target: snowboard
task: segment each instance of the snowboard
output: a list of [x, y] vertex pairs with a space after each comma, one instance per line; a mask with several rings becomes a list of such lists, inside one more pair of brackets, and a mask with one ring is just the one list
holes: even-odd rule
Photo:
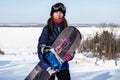
[[51, 73], [55, 72], [59, 72], [62, 65], [62, 62], [63, 64], [66, 60], [65, 59], [65, 55], [68, 54], [72, 56], [73, 56], [73, 52], [80, 46], [81, 38], [81, 34], [78, 29], [73, 26], [68, 26], [70, 27], [66, 27], [60, 34], [54, 42], [51, 47], [54, 49], [50, 52], [50, 53], [45, 56], [49, 63], [50, 63], [50, 68], [49, 66], [47, 70], [46, 70], [43, 68], [42, 63], [43, 62], [39, 62], [35, 67], [29, 74], [25, 79], [26, 80], [48, 80], [50, 78], [51, 74]]

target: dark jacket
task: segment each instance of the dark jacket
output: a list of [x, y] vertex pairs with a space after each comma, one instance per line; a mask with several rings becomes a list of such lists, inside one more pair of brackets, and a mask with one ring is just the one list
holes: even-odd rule
[[[51, 46], [59, 35], [63, 29], [64, 29], [63, 24], [58, 24], [54, 22], [53, 23], [53, 34], [51, 35], [49, 34], [48, 29], [48, 25], [44, 27], [41, 35], [39, 39], [38, 46], [38, 56], [40, 60], [42, 60], [42, 56], [41, 49], [43, 45], [46, 46]], [[70, 68], [69, 67], [69, 65], [67, 61], [63, 63], [62, 68], [61, 70], [66, 69]], [[45, 66], [43, 67], [47, 67], [49, 66]], [[43, 62], [43, 64], [44, 64], [44, 63]]]

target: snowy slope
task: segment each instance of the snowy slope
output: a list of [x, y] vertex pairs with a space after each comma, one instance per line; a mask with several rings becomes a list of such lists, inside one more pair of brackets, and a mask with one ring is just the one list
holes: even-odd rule
[[[115, 67], [114, 60], [107, 61], [104, 63], [101, 61], [99, 61], [99, 65], [97, 67], [94, 63], [95, 60], [94, 59], [90, 62], [81, 60], [78, 61], [76, 65], [75, 61], [76, 57], [71, 61], [69, 62], [70, 64], [70, 71], [72, 80], [120, 80], [119, 78], [120, 74], [120, 60], [117, 67], [116, 65]], [[28, 55], [30, 56], [26, 55], [7, 55], [3, 56], [0, 56], [0, 80], [24, 80], [24, 79], [34, 67], [38, 62], [39, 61], [37, 55]]]
[[119, 78], [120, 74], [120, 61], [119, 63], [116, 67], [114, 61], [115, 60], [106, 61], [104, 64], [101, 59], [98, 63], [100, 64], [97, 66], [94, 64], [94, 62], [79, 61], [77, 64], [74, 62], [70, 62], [70, 69], [72, 77], [72, 80], [120, 80]]
[[[5, 27], [0, 27], [0, 46], [1, 50], [5, 52], [7, 54], [15, 54], [27, 52], [28, 53], [32, 53], [37, 51], [37, 49], [38, 39], [41, 34], [43, 27], [21, 27], [23, 28], [17, 27], [9, 27], [11, 28]], [[77, 27], [80, 31], [82, 35], [82, 40], [84, 40], [88, 37], [93, 37], [97, 31], [98, 32], [101, 33], [103, 30], [103, 28], [92, 27], [88, 28], [89, 27], [85, 28], [87, 27]], [[120, 29], [118, 28], [114, 28], [115, 32], [116, 30], [116, 35], [120, 35]], [[108, 28], [104, 28], [104, 30], [106, 30], [110, 31], [112, 29]]]
[[[0, 49], [4, 51], [6, 55], [0, 55], [0, 80], [24, 80], [24, 79], [34, 67], [38, 62], [39, 61], [37, 55], [36, 55], [31, 54], [37, 51], [37, 49], [38, 39], [41, 33], [42, 29], [41, 26], [39, 29], [38, 27], [32, 28], [17, 28], [11, 27], [9, 28], [5, 27], [0, 27]], [[99, 61], [99, 65], [97, 66], [94, 64], [95, 60], [93, 59], [85, 59], [88, 61], [84, 61], [80, 59], [78, 58], [80, 57], [76, 57], [70, 62], [70, 71], [72, 80], [120, 80], [119, 75], [120, 77], [120, 61], [119, 61], [117, 66], [115, 66], [114, 60], [107, 61], [104, 63], [101, 61]], [[84, 37], [83, 36], [84, 40], [87, 36], [91, 35], [92, 37], [94, 33], [95, 34], [96, 31], [100, 31], [100, 29], [98, 28], [93, 27], [91, 28], [85, 28], [81, 27], [83, 28], [78, 28], [81, 32]], [[76, 60], [78, 60], [77, 64], [76, 65]], [[118, 32], [117, 34], [120, 34], [119, 31]], [[78, 54], [77, 56], [79, 56]]]

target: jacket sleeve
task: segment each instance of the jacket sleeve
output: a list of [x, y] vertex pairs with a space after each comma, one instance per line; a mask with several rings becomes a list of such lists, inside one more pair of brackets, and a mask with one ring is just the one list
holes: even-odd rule
[[43, 30], [40, 37], [39, 37], [37, 49], [39, 59], [41, 60], [42, 58], [42, 51], [43, 47], [45, 47], [48, 43], [48, 27], [46, 25], [43, 29]]

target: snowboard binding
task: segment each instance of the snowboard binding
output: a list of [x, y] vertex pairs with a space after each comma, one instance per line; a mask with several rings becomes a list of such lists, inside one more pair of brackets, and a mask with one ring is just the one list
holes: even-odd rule
[[52, 69], [56, 71], [57, 72], [59, 72], [61, 69], [63, 61], [59, 56], [54, 48], [52, 48], [52, 50], [51, 48], [49, 52], [44, 54], [44, 57], [47, 62], [48, 62]]

